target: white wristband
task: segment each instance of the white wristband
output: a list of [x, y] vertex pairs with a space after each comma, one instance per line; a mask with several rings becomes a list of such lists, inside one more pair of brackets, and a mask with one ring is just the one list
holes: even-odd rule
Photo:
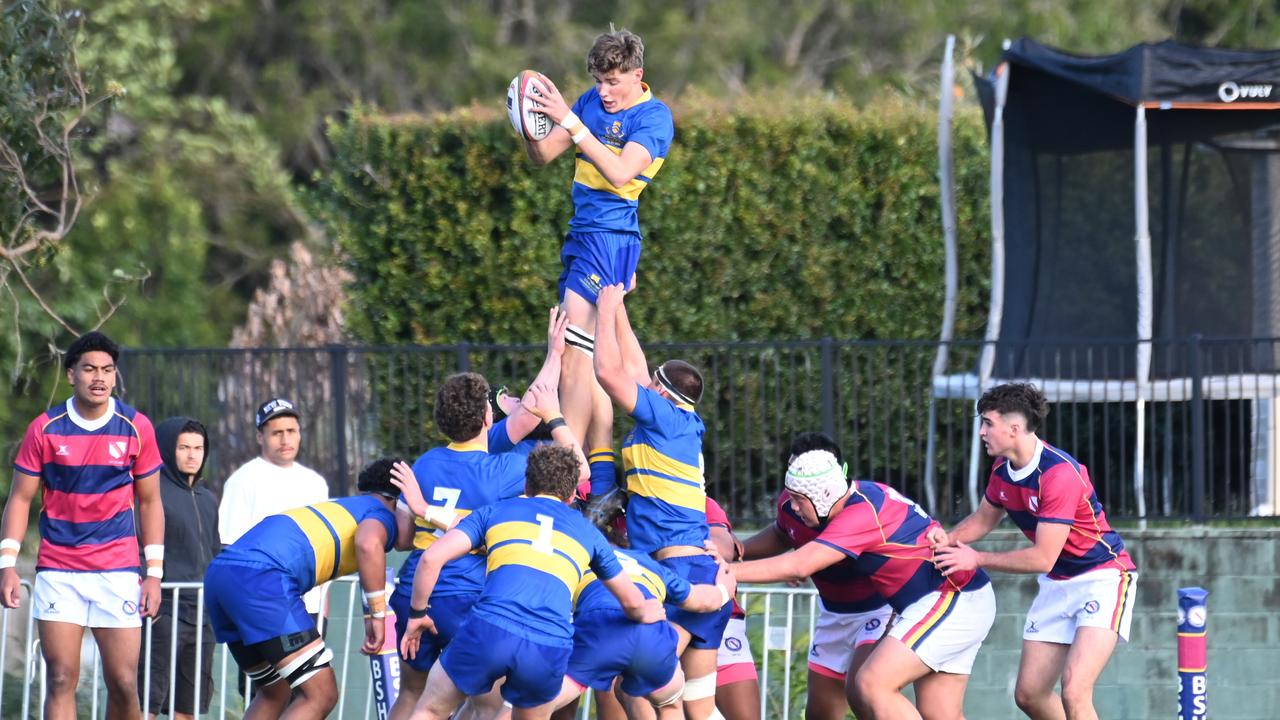
[[385, 589], [380, 590], [369, 592], [362, 592], [364, 600], [367, 602], [371, 599], [384, 597], [386, 593]]
[[7, 550], [12, 550], [16, 553], [19, 551], [21, 546], [19, 541], [11, 538], [6, 538], [0, 541], [0, 551]]
[[153, 578], [162, 579], [164, 574], [163, 568], [156, 566], [150, 566], [146, 568], [146, 575]]
[[576, 145], [580, 144], [590, 133], [589, 129], [584, 124], [579, 131], [571, 136], [572, 141]]
[[730, 598], [729, 592], [725, 586], [721, 584], [717, 583], [716, 587], [720, 591], [721, 597], [721, 607], [729, 602]]
[[381, 619], [386, 617], [386, 610], [374, 612], [373, 611], [370, 615], [371, 618], [376, 619]]
[[164, 558], [165, 545], [155, 544], [144, 546], [144, 558], [149, 561], [153, 560], [162, 561]]
[[0, 569], [11, 568], [16, 567], [16, 555], [0, 555]]
[[582, 122], [578, 116], [570, 110], [559, 123], [560, 127], [572, 133], [573, 133]]

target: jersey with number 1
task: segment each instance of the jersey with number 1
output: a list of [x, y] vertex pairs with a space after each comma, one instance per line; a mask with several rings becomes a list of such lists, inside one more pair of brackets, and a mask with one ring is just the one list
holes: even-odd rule
[[942, 590], [973, 591], [987, 585], [990, 579], [983, 570], [956, 572], [946, 577], [934, 566], [932, 545], [926, 537], [929, 530], [941, 526], [915, 503], [887, 485], [857, 480], [845, 505], [828, 523], [814, 540], [841, 552], [854, 560], [858, 571], [868, 576], [876, 590], [894, 610], [900, 612], [929, 593]]
[[[450, 510], [462, 517], [501, 500], [517, 497], [524, 492], [526, 457], [515, 453], [492, 454], [479, 445], [452, 443], [446, 447], [429, 450], [414, 462], [413, 471], [425, 500], [430, 505]], [[484, 584], [485, 566], [483, 555], [473, 553], [446, 564], [433, 591], [433, 597], [479, 593]], [[414, 549], [401, 566], [397, 580], [399, 584], [411, 586], [422, 551], [431, 545], [444, 531], [434, 527], [421, 518], [415, 517]], [[494, 434], [500, 431], [505, 436], [505, 424], [494, 425]]]
[[455, 528], [468, 536], [474, 548], [485, 547], [487, 551], [487, 572], [482, 593], [472, 611], [474, 615], [530, 640], [567, 646], [572, 642], [572, 612], [585, 576], [590, 572], [607, 581], [622, 572], [622, 567], [603, 535], [574, 508], [553, 497], [540, 495], [507, 500], [478, 509], [459, 522]]

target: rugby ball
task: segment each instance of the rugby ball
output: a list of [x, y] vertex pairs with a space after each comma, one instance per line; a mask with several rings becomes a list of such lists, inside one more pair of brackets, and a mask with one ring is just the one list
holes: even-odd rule
[[507, 107], [510, 121], [517, 135], [532, 141], [539, 141], [547, 137], [554, 127], [554, 123], [543, 113], [532, 108], [534, 103], [525, 96], [531, 94], [536, 97], [544, 94], [544, 87], [537, 72], [530, 70], [523, 70], [509, 84], [507, 95]]

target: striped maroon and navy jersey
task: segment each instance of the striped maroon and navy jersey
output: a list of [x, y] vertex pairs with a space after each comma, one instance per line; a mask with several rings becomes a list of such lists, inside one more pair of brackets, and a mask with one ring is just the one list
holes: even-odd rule
[[42, 414], [29, 424], [14, 464], [17, 472], [41, 478], [43, 507], [39, 522], [41, 541], [37, 562], [37, 570], [98, 571], [140, 569], [139, 552], [133, 505], [134, 481], [158, 472], [161, 463], [151, 422], [143, 414], [113, 398], [107, 414], [97, 421], [86, 421], [76, 414], [71, 400]]
[[1042, 442], [1029, 470], [1012, 470], [1007, 458], [998, 458], [993, 467], [984, 497], [990, 504], [1003, 509], [1028, 538], [1034, 542], [1038, 523], [1070, 524], [1071, 529], [1059, 558], [1048, 574], [1051, 579], [1066, 579], [1093, 570], [1108, 567], [1125, 570], [1136, 569], [1119, 536], [1110, 527], [1086, 468], [1065, 452]]
[[928, 531], [940, 525], [913, 502], [889, 486], [873, 482], [857, 481], [844, 507], [822, 528], [815, 540], [843, 553], [854, 561], [853, 569], [867, 576], [875, 589], [895, 611], [901, 612], [913, 603], [934, 591], [970, 591], [980, 589], [990, 582], [984, 570], [957, 572], [945, 577], [934, 565], [931, 545], [926, 536]]
[[[835, 613], [856, 613], [865, 612], [882, 607], [885, 601], [867, 575], [859, 567], [858, 561], [852, 557], [843, 560], [814, 574], [812, 579], [821, 599], [824, 608]], [[784, 490], [778, 498], [776, 527], [786, 537], [794, 549], [818, 538], [827, 525], [810, 529], [791, 508], [788, 495]]]

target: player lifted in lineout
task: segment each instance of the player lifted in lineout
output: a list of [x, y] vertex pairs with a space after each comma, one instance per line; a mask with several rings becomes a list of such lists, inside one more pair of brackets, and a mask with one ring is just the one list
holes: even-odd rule
[[571, 108], [553, 82], [541, 74], [521, 85], [519, 102], [557, 123], [543, 139], [534, 141], [525, 136], [527, 153], [537, 165], [546, 165], [574, 146], [575, 166], [572, 193], [575, 211], [561, 251], [563, 268], [558, 284], [559, 298], [569, 316], [568, 342], [583, 352], [569, 352], [564, 359], [560, 385], [563, 414], [583, 448], [594, 454], [595, 448], [612, 448], [612, 407], [592, 375], [592, 359], [598, 294], [603, 287], [619, 284], [630, 291], [635, 285], [637, 267], [642, 248], [638, 214], [639, 197], [663, 165], [674, 134], [672, 114], [643, 81], [644, 47], [640, 37], [625, 30], [598, 35], [587, 57], [587, 71], [595, 78], [595, 86], [581, 95]]
[[[635, 420], [635, 427], [623, 438], [622, 453], [628, 497], [627, 528], [631, 549], [649, 554], [688, 583], [714, 583], [719, 565], [704, 550], [710, 535], [707, 523], [702, 441], [705, 427], [695, 408], [703, 394], [704, 381], [696, 367], [682, 360], [666, 360], [650, 376], [644, 354], [631, 327], [625, 307], [623, 286], [617, 283], [603, 288], [599, 297], [599, 335], [594, 361], [598, 380], [614, 402]], [[732, 610], [732, 602], [726, 602], [716, 612], [692, 612], [668, 602], [667, 617], [677, 629], [682, 666], [687, 679], [683, 696], [686, 714], [691, 720], [705, 720], [715, 713], [717, 651]], [[610, 489], [593, 477], [593, 494], [602, 495]]]

